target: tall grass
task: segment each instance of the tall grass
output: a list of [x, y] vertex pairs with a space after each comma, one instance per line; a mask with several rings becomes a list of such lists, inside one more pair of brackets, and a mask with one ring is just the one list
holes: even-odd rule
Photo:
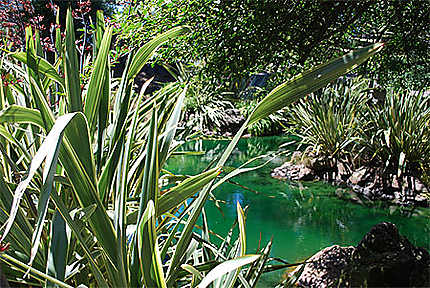
[[368, 157], [377, 161], [383, 168], [386, 175], [396, 175], [399, 179], [402, 175], [420, 177], [429, 172], [428, 168], [430, 164], [430, 95], [419, 92], [391, 89], [387, 91], [384, 104], [377, 106], [372, 104], [368, 105], [364, 115], [361, 136], [362, 140], [360, 144], [364, 147]]
[[359, 129], [362, 120], [361, 115], [366, 106], [366, 99], [367, 95], [368, 81], [361, 79], [343, 79], [319, 91], [315, 92], [303, 99], [291, 109], [291, 129], [292, 133], [300, 138], [300, 144], [308, 146], [307, 150], [310, 154], [336, 159], [347, 158], [355, 155], [359, 153], [359, 147], [356, 146], [359, 141]]
[[[132, 89], [133, 79], [161, 44], [188, 31], [188, 27], [177, 27], [156, 37], [131, 54], [116, 89], [117, 79], [112, 79], [108, 60], [112, 36], [112, 28], [104, 25], [102, 14], [98, 15], [91, 74], [86, 84], [78, 73], [73, 21], [70, 10], [67, 15], [66, 38], [61, 44], [55, 64], [51, 64], [36, 53], [39, 44], [33, 40], [33, 32], [28, 27], [26, 51], [13, 53], [3, 60], [1, 68], [24, 82], [0, 87], [0, 146], [1, 150], [0, 197], [2, 232], [0, 243], [10, 242], [10, 247], [0, 254], [8, 281], [53, 287], [68, 287], [82, 285], [89, 287], [168, 287], [186, 285], [194, 287], [205, 287], [213, 282], [216, 287], [232, 287], [239, 284], [253, 286], [264, 269], [270, 249], [257, 255], [249, 254], [246, 249], [245, 214], [239, 204], [237, 221], [238, 239], [232, 239], [228, 234], [221, 248], [211, 244], [210, 233], [204, 211], [204, 203], [219, 184], [248, 169], [241, 168], [221, 175], [222, 169], [247, 126], [292, 103], [350, 70], [381, 49], [381, 44], [366, 47], [319, 66], [275, 88], [256, 107], [220, 157], [217, 163], [197, 175], [177, 177], [163, 170], [164, 162], [172, 156], [176, 147], [174, 139], [187, 87], [176, 83], [170, 84], [148, 98], [144, 94], [145, 85], [138, 95]], [[160, 174], [174, 185], [168, 189], [160, 185]], [[198, 231], [196, 224], [199, 218], [203, 218], [203, 227]], [[64, 79], [58, 71], [66, 73]]]
[[367, 80], [359, 78], [355, 79], [343, 80], [312, 94], [305, 98], [291, 109], [291, 116], [292, 132], [300, 138], [300, 143], [308, 147], [306, 151], [314, 157], [320, 157], [331, 160], [331, 165], [336, 165], [336, 161], [340, 160], [348, 167], [350, 172], [362, 165], [377, 169], [384, 187], [389, 187], [394, 178], [403, 182], [403, 176], [407, 177], [412, 176], [424, 180], [429, 173], [430, 156], [430, 96], [422, 92], [414, 92], [401, 90], [389, 89], [382, 98], [375, 102], [370, 96], [371, 89]]

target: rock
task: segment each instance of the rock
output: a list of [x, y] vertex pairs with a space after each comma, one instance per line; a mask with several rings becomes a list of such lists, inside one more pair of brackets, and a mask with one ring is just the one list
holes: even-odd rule
[[347, 180], [348, 174], [348, 173], [347, 169], [343, 163], [339, 162], [337, 164], [337, 176], [339, 181], [343, 181]]
[[297, 283], [301, 287], [423, 287], [430, 287], [430, 255], [425, 249], [413, 246], [406, 238], [400, 235], [395, 224], [384, 222], [373, 226], [356, 247], [341, 247], [336, 245], [323, 249], [308, 260], [312, 264], [307, 264]]
[[[306, 265], [297, 283], [299, 287], [337, 287], [337, 282], [340, 278], [342, 270], [346, 267], [354, 249], [354, 247], [342, 247], [338, 245], [333, 245], [322, 250], [317, 253], [306, 261], [311, 263]], [[295, 273], [301, 268], [299, 267], [292, 273]]]
[[314, 176], [313, 170], [307, 167], [303, 164], [294, 164], [291, 162], [286, 162], [281, 166], [277, 168], [274, 169], [271, 175], [271, 177], [284, 179], [285, 178], [289, 180], [296, 181], [309, 181], [315, 179], [315, 174]]
[[418, 203], [421, 207], [429, 207], [430, 205], [430, 199], [424, 195], [420, 194], [416, 195], [414, 201], [416, 202], [414, 203]]
[[301, 181], [307, 181], [312, 180], [314, 179], [314, 175], [312, 169], [309, 168], [304, 165], [299, 165], [298, 168], [296, 176], [294, 176], [293, 175], [292, 180]]
[[271, 177], [277, 178], [278, 179], [282, 179], [286, 178], [286, 173], [287, 167], [285, 167], [291, 163], [288, 162], [286, 162], [280, 166], [275, 168], [271, 173]]
[[245, 116], [241, 115], [239, 110], [234, 108], [229, 108], [231, 109], [225, 109], [223, 112], [223, 118], [220, 124], [220, 130], [232, 133], [237, 133], [237, 132], [243, 124], [245, 121]]
[[299, 181], [304, 181], [323, 180], [344, 187], [351, 188], [362, 200], [377, 201], [375, 200], [389, 201], [398, 205], [409, 206], [430, 207], [429, 190], [427, 186], [415, 176], [408, 175], [398, 179], [396, 175], [385, 175], [383, 170], [377, 167], [371, 166], [363, 166], [351, 173], [351, 169], [348, 165], [329, 157], [319, 157], [310, 153], [306, 152], [295, 151], [291, 156], [291, 160], [280, 167], [274, 169], [271, 175], [275, 178]]
[[368, 286], [373, 287], [428, 287], [430, 284], [430, 258], [429, 254], [425, 249], [415, 247], [404, 237], [400, 235], [395, 224], [384, 222], [374, 226], [359, 243], [353, 253], [351, 262], [346, 270], [345, 282], [349, 282], [353, 287], [363, 285], [366, 281]]
[[299, 163], [301, 162], [303, 153], [300, 151], [296, 151], [292, 154], [290, 162], [295, 163]]
[[366, 167], [362, 167], [357, 170], [353, 172], [351, 176], [349, 177], [348, 182], [352, 184], [353, 185], [359, 185], [364, 183], [367, 177], [366, 176], [369, 172], [367, 168]]
[[418, 179], [415, 179], [414, 187], [416, 192], [420, 193], [426, 190], [426, 188], [424, 184]]

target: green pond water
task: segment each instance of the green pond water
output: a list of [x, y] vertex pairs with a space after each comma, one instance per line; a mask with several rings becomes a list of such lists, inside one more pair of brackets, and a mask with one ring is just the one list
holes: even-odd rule
[[[246, 223], [248, 253], [255, 253], [260, 242], [263, 247], [273, 236], [272, 256], [280, 257], [292, 263], [305, 259], [323, 248], [334, 244], [345, 245], [356, 245], [373, 225], [385, 220], [396, 224], [401, 234], [407, 237], [415, 245], [430, 249], [430, 226], [429, 219], [422, 215], [419, 209], [414, 211], [413, 216], [407, 217], [405, 213], [394, 207], [370, 207], [352, 203], [339, 199], [335, 196], [336, 187], [321, 182], [305, 183], [294, 183], [271, 178], [270, 173], [273, 168], [281, 165], [284, 158], [278, 156], [263, 168], [235, 177], [234, 181], [251, 189], [251, 191], [240, 186], [227, 183], [220, 186], [214, 193], [216, 198], [226, 202], [221, 204], [222, 214], [210, 200], [205, 206], [210, 230], [225, 236], [236, 218], [236, 202], [239, 201], [243, 207], [249, 205]], [[202, 171], [216, 156], [220, 155], [229, 141], [198, 140], [182, 146], [184, 151], [206, 151], [205, 155], [195, 156], [178, 155], [171, 158], [166, 167], [169, 171], [179, 174], [193, 175]], [[289, 141], [289, 139], [280, 137], [255, 138], [241, 139], [226, 165], [238, 167], [251, 158], [277, 150], [280, 145]], [[260, 282], [260, 287], [269, 287], [280, 281], [281, 271], [267, 274]]]

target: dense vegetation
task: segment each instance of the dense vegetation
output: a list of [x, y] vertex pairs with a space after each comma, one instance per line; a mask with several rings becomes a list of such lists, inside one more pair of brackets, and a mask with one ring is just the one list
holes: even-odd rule
[[[51, 287], [94, 286], [135, 287], [206, 287], [212, 283], [217, 287], [254, 286], [263, 272], [286, 268], [289, 264], [269, 265], [270, 243], [254, 254], [246, 254], [246, 210], [237, 204], [237, 219], [228, 235], [223, 235], [220, 247], [212, 243], [204, 209], [205, 201], [214, 200], [214, 190], [224, 182], [251, 169], [247, 164], [238, 168], [224, 167], [240, 138], [246, 131], [258, 134], [263, 129], [278, 133], [293, 121], [300, 137], [318, 153], [339, 159], [354, 159], [355, 155], [363, 155], [360, 159], [382, 163], [391, 171], [401, 170], [404, 174], [427, 173], [429, 149], [429, 96], [396, 90], [388, 92], [384, 104], [366, 104], [369, 79], [323, 88], [363, 63], [378, 72], [385, 60], [366, 62], [370, 57], [385, 49], [403, 54], [394, 38], [404, 31], [393, 30], [402, 20], [394, 17], [384, 20], [382, 36], [368, 41], [350, 43], [339, 35], [358, 35], [355, 26], [374, 17], [379, 8], [396, 13], [421, 13], [422, 6], [413, 0], [407, 5], [394, 6], [363, 2], [325, 2], [321, 5], [306, 1], [294, 1], [287, 5], [275, 0], [267, 7], [267, 1], [232, 1], [230, 9], [225, 9], [226, 1], [194, 1], [188, 6], [181, 1], [124, 1], [111, 21], [100, 10], [96, 13], [90, 1], [80, 1], [74, 10], [55, 6], [62, 1], [49, 1], [47, 11], [29, 1], [20, 1], [13, 11], [24, 11], [25, 21], [10, 14], [3, 15], [1, 31], [9, 37], [3, 37], [0, 88], [0, 220], [2, 227], [0, 240], [2, 268], [10, 282]], [[208, 168], [195, 175], [176, 175], [164, 169], [164, 165], [182, 143], [190, 138], [195, 130], [217, 129], [227, 110], [234, 106], [245, 116], [227, 147]], [[134, 80], [146, 64], [165, 63], [177, 80], [150, 94], [146, 90], [152, 78], [136, 89]], [[250, 90], [247, 81], [250, 73], [268, 71], [275, 74], [263, 88]], [[420, 45], [429, 31], [418, 28], [410, 35], [417, 45], [415, 57], [429, 57]], [[35, 11], [46, 11], [50, 20], [48, 32]], [[125, 62], [118, 78], [113, 77], [112, 69], [120, 61]], [[378, 42], [385, 39], [385, 33], [393, 39], [386, 45]], [[427, 81], [413, 76], [413, 85]], [[381, 84], [393, 79], [380, 76]], [[9, 3], [2, 1], [0, 7], [11, 7]], [[15, 21], [19, 26], [3, 25]], [[391, 69], [397, 79], [405, 80]], [[318, 22], [321, 13], [327, 17]], [[349, 48], [358, 48], [344, 55]], [[284, 281], [283, 287], [292, 283]]]
[[382, 92], [375, 89], [369, 89], [369, 80], [356, 78], [354, 79], [343, 79], [317, 92], [310, 95], [291, 109], [290, 121], [291, 125], [290, 132], [298, 136], [301, 144], [307, 146], [305, 154], [327, 159], [327, 171], [337, 170], [337, 162], [341, 161], [347, 170], [345, 176], [364, 166], [379, 170], [378, 174], [386, 191], [393, 181], [406, 182], [410, 190], [414, 189], [414, 181], [410, 181], [408, 177], [416, 177], [428, 185], [430, 145], [429, 146], [430, 128], [429, 124], [430, 116], [430, 96], [428, 92], [420, 91], [413, 92], [394, 88]]
[[153, 0], [144, 2], [134, 1], [125, 7], [124, 13], [116, 15], [121, 33], [117, 38], [117, 49], [121, 49], [125, 54], [129, 49], [139, 46], [142, 40], [155, 35], [179, 24], [193, 26], [193, 32], [171, 43], [159, 52], [164, 63], [172, 64], [177, 61], [204, 67], [203, 72], [214, 86], [221, 85], [230, 92], [238, 92], [246, 86], [247, 79], [253, 74], [263, 72], [271, 73], [275, 85], [312, 66], [342, 54], [346, 51], [381, 41], [387, 43], [386, 49], [355, 73], [377, 80], [380, 85], [393, 84], [409, 87], [419, 88], [429, 84], [429, 67], [430, 53], [428, 49], [429, 30], [428, 24], [430, 5], [428, 1], [415, 0], [411, 1], [309, 1], [303, 0], [285, 1], [279, 0], [231, 1], [198, 0], [190, 2], [182, 0], [162, 1]]
[[[193, 31], [171, 42], [159, 50], [159, 63], [168, 64], [174, 67], [179, 63], [186, 67], [189, 81], [206, 88], [194, 95], [193, 103], [205, 103], [207, 107], [216, 107], [221, 98], [232, 103], [225, 103], [215, 112], [190, 106], [190, 114], [207, 116], [205, 130], [214, 130], [233, 106], [246, 116], [247, 107], [254, 105], [260, 97], [284, 81], [309, 68], [353, 49], [378, 42], [386, 42], [386, 49], [354, 71], [354, 74], [370, 79], [369, 86], [388, 88], [392, 86], [405, 89], [419, 90], [429, 85], [430, 63], [428, 18], [430, 9], [429, 3], [421, 0], [407, 1], [271, 1], [264, 0], [252, 1], [219, 1], [207, 0], [185, 1], [181, 0], [155, 1], [132, 1], [124, 5], [124, 11], [113, 15], [117, 23], [116, 56], [126, 55], [132, 48], [139, 47], [143, 40], [181, 24], [193, 26]], [[280, 117], [270, 116], [248, 130], [254, 136], [277, 134], [285, 128], [286, 113], [281, 113]]]

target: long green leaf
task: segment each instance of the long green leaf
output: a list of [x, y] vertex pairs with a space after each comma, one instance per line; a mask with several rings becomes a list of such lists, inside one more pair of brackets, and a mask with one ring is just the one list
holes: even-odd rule
[[[246, 242], [245, 221], [245, 217], [244, 212], [241, 207], [238, 201], [236, 205], [237, 207], [237, 222], [239, 225], [239, 238], [231, 252], [233, 253], [235, 258], [245, 255], [246, 251]], [[234, 286], [237, 278], [240, 272], [240, 267], [234, 270], [225, 274], [214, 281], [214, 288], [226, 287], [230, 288]]]
[[275, 158], [269, 158], [269, 159], [263, 163], [259, 165], [251, 167], [246, 167], [246, 166], [255, 161], [259, 159], [267, 157], [266, 155], [261, 155], [247, 161], [243, 164], [237, 168], [234, 168], [233, 170], [223, 177], [218, 181], [211, 187], [211, 191], [215, 190], [218, 187], [224, 183], [232, 178], [237, 176], [238, 175], [252, 171], [257, 170], [265, 166], [271, 161]]
[[[24, 245], [22, 248], [25, 250], [23, 252], [29, 255], [30, 254], [28, 249], [31, 245], [32, 230], [33, 226], [29, 222], [23, 209], [19, 208], [17, 212], [16, 217], [14, 223], [18, 229], [17, 230], [11, 229], [11, 234], [15, 234], [16, 231], [17, 236], [14, 235], [14, 237], [20, 240], [16, 242], [18, 246]], [[0, 214], [2, 214], [7, 218], [13, 202], [14, 196], [10, 188], [6, 183], [0, 170], [0, 200], [1, 208], [2, 212]], [[7, 219], [1, 222], [6, 224]]]
[[[143, 178], [143, 187], [140, 201], [139, 212], [139, 220], [144, 212], [145, 207], [148, 205], [149, 201], [153, 201], [155, 210], [156, 212], [158, 208], [159, 186], [158, 188], [158, 181], [159, 175], [158, 162], [157, 119], [157, 112], [154, 104], [147, 143], [147, 148], [144, 173]], [[143, 260], [143, 271], [142, 275], [144, 283], [146, 287], [164, 287], [165, 285], [164, 277], [162, 267], [160, 267], [159, 252], [157, 257], [157, 237], [155, 227], [155, 216], [152, 220], [143, 226], [142, 253], [140, 256]], [[135, 254], [132, 255], [131, 272], [133, 274], [135, 270], [136, 261]], [[135, 248], [138, 243], [135, 240], [134, 249], [134, 254], [139, 250]], [[132, 280], [131, 285], [135, 285], [136, 279]]]
[[27, 65], [31, 65], [33, 64], [37, 65], [37, 69], [36, 67], [32, 67], [33, 70], [36, 70], [48, 78], [55, 81], [59, 84], [64, 88], [65, 88], [65, 82], [63, 78], [58, 74], [54, 66], [46, 60], [43, 58], [39, 56], [35, 56], [36, 62], [34, 63], [28, 63], [27, 60], [27, 53], [25, 52], [15, 52], [10, 54], [10, 56]]
[[[44, 89], [39, 76], [38, 68], [37, 62], [32, 33], [32, 29], [29, 25], [26, 29], [26, 41], [27, 67], [26, 79], [30, 87], [31, 97], [28, 101], [27, 106], [30, 107], [34, 105], [39, 111], [46, 131], [50, 130], [54, 124], [54, 115], [49, 106], [47, 102], [47, 98], [44, 93]], [[33, 126], [32, 128], [35, 133], [37, 132]]]
[[241, 257], [240, 257], [230, 260], [224, 262], [220, 264], [210, 271], [200, 283], [197, 287], [200, 288], [204, 288], [208, 287], [210, 283], [211, 283], [215, 280], [221, 277], [225, 274], [235, 270], [236, 269], [243, 266], [251, 263], [257, 260], [260, 256], [261, 255], [246, 255]]
[[[110, 72], [110, 61], [107, 61], [106, 64], [107, 68], [105, 70], [104, 82], [102, 94], [100, 101], [98, 115], [98, 123], [97, 128], [98, 132], [97, 139], [98, 139], [97, 144], [98, 144], [96, 157], [97, 169], [97, 175], [99, 175], [101, 171], [103, 164], [103, 148], [105, 145], [105, 130], [107, 126], [108, 118], [110, 110], [109, 106], [110, 106], [111, 83]], [[94, 49], [94, 59], [96, 59], [99, 50], [101, 46], [103, 37], [105, 30], [105, 26], [103, 12], [104, 11], [98, 10], [96, 16], [96, 33]]]
[[126, 230], [126, 220], [125, 216], [126, 212], [126, 201], [129, 189], [128, 186], [127, 177], [129, 170], [132, 145], [134, 142], [137, 123], [139, 107], [143, 97], [143, 93], [138, 97], [134, 114], [132, 118], [132, 122], [129, 128], [125, 145], [123, 145], [117, 170], [116, 189], [117, 193], [115, 199], [115, 210], [114, 221], [117, 237], [117, 245], [118, 253], [122, 260], [117, 266], [122, 274], [124, 285], [127, 285], [127, 280], [128, 264], [126, 244], [127, 243]]
[[[110, 139], [109, 147], [110, 153], [117, 144], [117, 142], [123, 132], [124, 128], [124, 123], [127, 117], [129, 109], [130, 98], [133, 91], [131, 83], [127, 79], [127, 74], [134, 54], [132, 50], [127, 59], [123, 72], [120, 84], [115, 97], [115, 102], [113, 108], [113, 117], [114, 121], [112, 131], [113, 129], [113, 135]], [[112, 166], [116, 168], [116, 165]]]
[[11, 105], [5, 109], [0, 112], [0, 123], [27, 123], [35, 125], [39, 127], [44, 128], [44, 124], [42, 119], [41, 114], [38, 110], [16, 105]]
[[98, 10], [96, 13], [96, 32], [94, 40], [94, 59], [96, 59], [98, 52], [101, 46], [102, 41], [105, 30], [104, 16], [102, 10]]
[[44, 278], [56, 284], [60, 287], [68, 288], [72, 288], [73, 287], [52, 277], [44, 273], [37, 270], [30, 266], [25, 264], [11, 256], [6, 254], [2, 254], [1, 256], [0, 254], [0, 258], [4, 258], [18, 266], [28, 270], [32, 273], [36, 275]]
[[[46, 146], [44, 148], [42, 144], [38, 152], [44, 151], [41, 149], [47, 149], [46, 154], [45, 164], [43, 174], [43, 185], [42, 190], [39, 197], [38, 206], [38, 217], [34, 233], [33, 232], [32, 242], [31, 257], [29, 263], [30, 267], [39, 248], [40, 240], [48, 208], [48, 204], [51, 192], [53, 187], [54, 173], [56, 172], [59, 149], [63, 135], [64, 127], [65, 126], [61, 127], [63, 119], [60, 117], [57, 122], [54, 126], [51, 132], [59, 134], [49, 134], [48, 137], [52, 137], [55, 144], [56, 145]], [[58, 133], [54, 128], [58, 127], [60, 126]], [[48, 138], [44, 141], [51, 141]], [[67, 118], [63, 120], [66, 122], [68, 120]]]
[[[113, 179], [116, 168], [119, 160], [121, 149], [124, 144], [125, 130], [123, 127], [125, 121], [128, 113], [130, 96], [130, 92], [124, 92], [124, 99], [116, 104], [120, 105], [118, 118], [114, 121], [114, 137], [111, 138], [112, 144], [114, 144], [113, 149], [111, 149], [108, 159], [100, 177], [99, 183], [98, 185], [100, 194], [100, 198], [103, 200], [105, 199]], [[143, 97], [144, 92], [153, 79], [149, 79], [151, 80], [146, 81], [142, 88], [141, 92], [139, 97]], [[117, 92], [117, 97], [120, 97], [119, 92]], [[125, 70], [128, 69], [126, 64]]]
[[370, 57], [382, 49], [384, 43], [377, 43], [351, 52], [341, 57], [332, 60], [324, 64], [318, 66], [274, 88], [256, 107], [249, 118], [249, 125], [277, 111], [282, 107], [285, 107], [296, 101], [300, 98], [318, 89], [323, 87], [333, 80], [353, 69], [365, 61]]
[[[51, 224], [51, 237], [50, 246], [48, 252], [48, 257], [46, 270], [46, 274], [52, 276], [61, 281], [64, 281], [67, 261], [67, 255], [68, 241], [66, 233], [66, 224], [60, 213], [56, 211], [53, 217]], [[53, 282], [47, 281], [45, 287], [55, 287], [55, 284]]]
[[64, 62], [65, 84], [66, 90], [66, 94], [68, 105], [68, 112], [75, 112], [82, 111], [82, 107], [81, 88], [79, 72], [79, 63], [75, 41], [75, 32], [71, 10], [72, 9], [68, 9], [66, 17], [66, 36], [65, 41]]
[[213, 168], [213, 169], [197, 175], [191, 177], [182, 182], [165, 193], [159, 198], [159, 203], [157, 212], [157, 216], [161, 215], [166, 212], [175, 207], [181, 203], [195, 194], [207, 184], [214, 179], [220, 174], [220, 168]]
[[35, 30], [34, 39], [36, 55], [39, 56], [43, 56], [43, 49], [41, 43], [39, 30]]
[[165, 42], [170, 39], [175, 38], [181, 35], [190, 31], [189, 27], [180, 26], [171, 29], [157, 36], [139, 49], [131, 62], [130, 69], [127, 74], [127, 81], [133, 80], [134, 78], [140, 71], [153, 54], [156, 49]]
[[56, 22], [57, 26], [55, 30], [55, 43], [56, 55], [57, 59], [61, 57], [63, 53], [62, 48], [62, 44], [60, 24], [60, 16], [59, 7], [58, 7], [55, 14], [56, 14]]
[[103, 91], [105, 86], [106, 71], [109, 69], [107, 64], [109, 56], [109, 52], [112, 36], [113, 27], [109, 27], [105, 32], [100, 46], [92, 73], [89, 81], [84, 110], [84, 114], [88, 117], [87, 118], [89, 125], [90, 131], [95, 131], [96, 119], [99, 111], [100, 99], [104, 98], [109, 95], [103, 95]]
[[[155, 226], [154, 224], [153, 229], [150, 233], [154, 235], [154, 243], [147, 242], [148, 237], [146, 237], [147, 230], [145, 227], [153, 222], [155, 223], [155, 210], [154, 205], [152, 200], [150, 200], [147, 207], [144, 212], [139, 222], [138, 229], [138, 235], [137, 240], [139, 255], [139, 261], [140, 265], [141, 273], [145, 277], [145, 272], [148, 268], [144, 266], [149, 264], [153, 267], [152, 275], [151, 277], [155, 278], [155, 281], [150, 281], [144, 278], [144, 282], [147, 287], [156, 287], [163, 288], [167, 287], [165, 282], [157, 239], [155, 233]], [[145, 246], [149, 246], [149, 245], [153, 246], [153, 251], [151, 255], [146, 254], [145, 250]], [[151, 282], [156, 284], [156, 286], [148, 286]], [[146, 258], [150, 257], [150, 259]]]
[[191, 274], [192, 274], [191, 288], [194, 288], [195, 286], [196, 282], [201, 281], [201, 280], [203, 277], [203, 275], [195, 268], [191, 265], [187, 264], [182, 264], [181, 267], [183, 269]]
[[[98, 241], [108, 255], [109, 259], [112, 264], [118, 261], [118, 257], [116, 248], [116, 237], [112, 223], [99, 197], [95, 167], [91, 146], [88, 128], [85, 116], [81, 113], [74, 113], [75, 117], [66, 128], [65, 133], [65, 138], [60, 153], [59, 159], [69, 178], [79, 203], [83, 209], [84, 208], [97, 203], [97, 209], [90, 218], [89, 223]], [[111, 268], [116, 269], [112, 266]]]
[[159, 162], [160, 160], [159, 166], [160, 170], [162, 168], [167, 158], [170, 146], [175, 135], [176, 130], [180, 119], [182, 105], [186, 94], [187, 88], [186, 86], [181, 94], [178, 98], [173, 112], [167, 123], [166, 128], [167, 134], [161, 139], [160, 144], [160, 153]]

